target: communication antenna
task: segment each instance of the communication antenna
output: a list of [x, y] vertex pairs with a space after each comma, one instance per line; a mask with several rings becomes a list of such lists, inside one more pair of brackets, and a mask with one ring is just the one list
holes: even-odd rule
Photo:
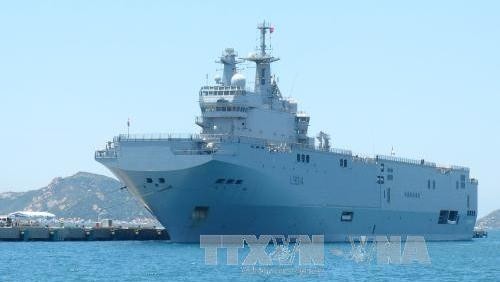
[[290, 91], [288, 95], [291, 97], [293, 96], [293, 93], [296, 81], [299, 74], [300, 73], [296, 72], [293, 78], [291, 85]]

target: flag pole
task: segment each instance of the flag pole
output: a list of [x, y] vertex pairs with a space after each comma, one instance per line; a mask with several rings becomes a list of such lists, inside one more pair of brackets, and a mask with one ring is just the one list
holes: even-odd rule
[[129, 138], [129, 134], [130, 124], [130, 118], [128, 118], [127, 123], [127, 138]]

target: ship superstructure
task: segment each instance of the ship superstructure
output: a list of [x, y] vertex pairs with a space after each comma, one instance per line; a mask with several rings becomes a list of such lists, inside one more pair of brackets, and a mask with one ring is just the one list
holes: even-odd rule
[[216, 76], [215, 85], [201, 87], [199, 94], [202, 117], [197, 117], [196, 122], [202, 129], [201, 135], [214, 135], [221, 134], [225, 135], [254, 137], [278, 142], [308, 144], [314, 144], [314, 139], [306, 137], [309, 121], [309, 116], [297, 111], [297, 103], [291, 99], [283, 98], [276, 81], [271, 72], [271, 63], [280, 59], [268, 55], [265, 40], [267, 31], [272, 30], [271, 26], [263, 24], [258, 26], [260, 32], [261, 42], [258, 52], [250, 53], [244, 60], [255, 63], [255, 80], [254, 91], [246, 90], [246, 79], [242, 74], [237, 72], [237, 64], [241, 62], [236, 58], [237, 54], [232, 48], [226, 48], [219, 61], [223, 66], [223, 73], [222, 78]]
[[[257, 27], [260, 33], [260, 45], [256, 52], [240, 59], [232, 48], [226, 48], [218, 61], [223, 65], [222, 77], [216, 77], [214, 85], [202, 86], [199, 92], [201, 115], [194, 120], [201, 128], [201, 133], [188, 136], [178, 136], [174, 134], [154, 135], [119, 135], [102, 150], [96, 152], [96, 160], [108, 167], [167, 229], [174, 242], [198, 242], [200, 235], [218, 234], [282, 234], [323, 234], [326, 241], [346, 241], [350, 236], [365, 235], [423, 235], [428, 240], [469, 240], [476, 220], [477, 200], [477, 180], [470, 178], [468, 168], [455, 166], [445, 167], [423, 160], [413, 160], [391, 156], [360, 157], [350, 151], [331, 148], [330, 136], [322, 131], [314, 138], [308, 136], [309, 116], [299, 111], [296, 101], [283, 97], [271, 70], [271, 64], [278, 60], [267, 52], [266, 37], [274, 28], [264, 22]], [[255, 63], [255, 84], [252, 91], [247, 87], [245, 78], [236, 67], [243, 60]]]

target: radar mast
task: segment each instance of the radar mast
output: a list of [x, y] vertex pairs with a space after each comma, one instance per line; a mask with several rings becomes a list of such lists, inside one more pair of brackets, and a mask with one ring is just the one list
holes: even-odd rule
[[[271, 73], [270, 63], [280, 60], [277, 58], [273, 57], [266, 53], [267, 46], [266, 45], [266, 34], [268, 30], [270, 34], [274, 32], [274, 27], [264, 21], [263, 23], [258, 25], [257, 28], [260, 32], [260, 48], [259, 53], [253, 53], [248, 56], [245, 60], [255, 62], [256, 64], [255, 81], [255, 85], [254, 90], [256, 94], [259, 94], [266, 98], [272, 98], [271, 83], [272, 78]], [[267, 101], [268, 103], [271, 101]]]

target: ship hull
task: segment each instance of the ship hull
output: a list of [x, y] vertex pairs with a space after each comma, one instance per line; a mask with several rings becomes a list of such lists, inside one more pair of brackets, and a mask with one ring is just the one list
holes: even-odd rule
[[[438, 224], [439, 207], [429, 208], [396, 205], [400, 196], [393, 192], [392, 203], [388, 203], [383, 195], [384, 186], [367, 184], [365, 188], [353, 179], [351, 183], [356, 187], [349, 187], [348, 179], [356, 176], [341, 177], [334, 171], [310, 171], [308, 177], [297, 180], [295, 175], [303, 175], [303, 171], [296, 164], [294, 169], [279, 165], [284, 159], [263, 156], [263, 160], [275, 164], [266, 167], [258, 162], [260, 152], [253, 154], [253, 161], [242, 163], [235, 153], [230, 156], [203, 156], [204, 160], [180, 169], [171, 166], [166, 169], [135, 170], [121, 168], [116, 162], [107, 165], [111, 170], [145, 205], [167, 229], [173, 242], [199, 242], [201, 235], [324, 235], [325, 242], [344, 242], [358, 236], [400, 236], [404, 239], [407, 235], [421, 235], [427, 240], [471, 240], [475, 217], [466, 217], [462, 206], [458, 207], [452, 202], [443, 204], [442, 208], [452, 208], [460, 210], [462, 217], [457, 224]], [[364, 164], [353, 168], [372, 173], [371, 167]], [[351, 214], [347, 221], [341, 217], [346, 213]], [[335, 163], [332, 157], [330, 167]]]

